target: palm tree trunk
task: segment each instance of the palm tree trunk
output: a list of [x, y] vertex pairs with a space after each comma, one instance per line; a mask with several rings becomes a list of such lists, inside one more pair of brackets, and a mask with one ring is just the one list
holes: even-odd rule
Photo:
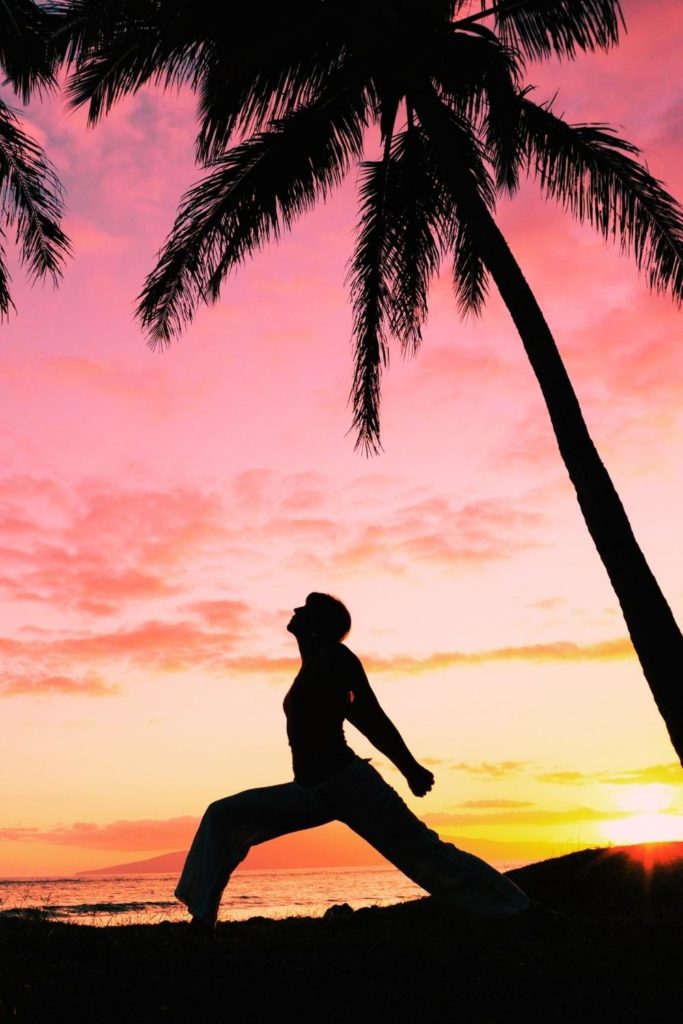
[[583, 516], [619, 601], [632, 642], [679, 759], [683, 764], [683, 638], [668, 604], [635, 538], [620, 498], [590, 436], [578, 401], [551, 332], [533, 293], [501, 232], [485, 205], [468, 182], [466, 205], [468, 218], [475, 228], [482, 257], [495, 282], [516, 326], [541, 389], [563, 460], [575, 489]]

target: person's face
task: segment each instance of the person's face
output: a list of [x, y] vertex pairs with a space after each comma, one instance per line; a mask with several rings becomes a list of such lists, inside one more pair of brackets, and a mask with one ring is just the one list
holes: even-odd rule
[[287, 630], [297, 637], [309, 635], [315, 631], [314, 618], [310, 604], [307, 602], [302, 606], [296, 607], [290, 620], [287, 626]]

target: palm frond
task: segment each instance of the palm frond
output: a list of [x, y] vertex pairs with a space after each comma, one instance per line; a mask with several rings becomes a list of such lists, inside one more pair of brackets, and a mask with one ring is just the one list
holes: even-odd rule
[[634, 158], [639, 152], [635, 146], [617, 137], [608, 126], [596, 124], [569, 124], [553, 113], [548, 106], [540, 106], [523, 97], [520, 129], [529, 169], [538, 179], [545, 194], [557, 200], [580, 221], [588, 221], [607, 240], [617, 241], [624, 251], [631, 253], [653, 289], [670, 292], [679, 303], [683, 300], [683, 209], [664, 189], [662, 183]]
[[74, 106], [88, 104], [89, 123], [96, 123], [125, 94], [134, 92], [147, 82], [168, 86], [194, 80], [205, 59], [207, 24], [197, 11], [191, 11], [188, 4], [177, 0], [115, 0], [70, 0], [69, 3], [53, 4], [50, 9], [53, 24], [52, 45], [71, 69], [67, 87], [69, 102]]
[[[271, 1], [266, 10], [255, 4], [249, 13], [242, 13], [227, 35], [215, 38], [212, 54], [198, 80], [200, 99], [200, 129], [197, 142], [197, 158], [205, 163], [217, 159], [227, 148], [233, 136], [266, 130], [269, 121], [284, 119], [300, 107], [315, 103], [320, 95], [329, 88], [329, 81], [350, 58], [348, 38], [344, 31], [350, 16], [343, 5], [332, 3], [321, 4], [318, 0], [301, 0], [294, 8]], [[268, 32], [263, 31], [264, 18], [268, 24]]]
[[10, 276], [6, 265], [4, 244], [5, 232], [0, 227], [0, 323], [4, 320], [15, 307], [12, 301], [10, 291]]
[[476, 49], [479, 55], [478, 62], [482, 70], [485, 101], [485, 115], [483, 121], [483, 135], [489, 160], [494, 168], [496, 185], [498, 189], [512, 195], [516, 192], [519, 179], [520, 157], [518, 124], [519, 116], [519, 85], [522, 71], [518, 53], [507, 46], [503, 46], [493, 34], [488, 34], [476, 40]]
[[121, 32], [132, 35], [136, 27], [158, 20], [159, 4], [151, 0], [140, 0], [140, 4], [132, 0], [50, 0], [42, 6], [50, 19], [51, 27], [50, 44], [61, 60], [70, 65], [75, 65], [108, 43]]
[[353, 332], [355, 344], [354, 379], [350, 396], [357, 447], [372, 455], [381, 449], [380, 432], [381, 375], [389, 360], [389, 338], [392, 334], [399, 340], [404, 352], [414, 352], [421, 342], [421, 329], [426, 317], [429, 282], [438, 269], [440, 253], [439, 232], [444, 219], [440, 192], [435, 183], [423, 132], [412, 124], [392, 140], [389, 134], [383, 160], [365, 162], [361, 167], [359, 184], [360, 214], [356, 247], [349, 269], [353, 315]]
[[436, 176], [443, 196], [448, 196], [449, 222], [444, 226], [443, 244], [453, 257], [453, 279], [456, 298], [461, 316], [480, 314], [487, 292], [488, 273], [479, 253], [476, 230], [472, 225], [471, 201], [473, 196], [491, 210], [495, 204], [495, 189], [486, 165], [484, 152], [471, 127], [466, 121], [444, 105], [437, 97], [424, 94], [415, 102], [421, 122], [427, 134]]
[[96, 124], [124, 95], [134, 93], [148, 82], [166, 87], [189, 81], [196, 75], [196, 65], [202, 61], [205, 48], [203, 42], [190, 40], [177, 43], [171, 40], [159, 40], [154, 29], [136, 32], [135, 43], [120, 36], [102, 45], [95, 54], [80, 63], [70, 76], [67, 88], [69, 103], [75, 107], [88, 104], [88, 124]]
[[461, 204], [458, 215], [454, 218], [450, 248], [453, 256], [453, 284], [458, 310], [462, 318], [481, 315], [488, 293], [489, 275], [480, 253], [477, 243], [477, 234], [470, 223]]
[[497, 59], [499, 44], [495, 34], [485, 31], [480, 33], [458, 32], [438, 35], [434, 41], [431, 57], [430, 70], [441, 97], [450, 107], [475, 124], [481, 123], [485, 115], [487, 103], [486, 88], [487, 72], [492, 59]]
[[58, 19], [53, 42], [72, 69], [68, 89], [72, 105], [88, 104], [91, 124], [100, 118], [125, 94], [134, 92], [148, 81], [166, 87], [188, 82], [200, 95], [199, 159], [208, 163], [226, 151], [234, 130], [264, 131], [268, 122], [284, 118], [297, 107], [312, 102], [324, 87], [328, 75], [338, 64], [339, 45], [329, 27], [328, 8], [315, 0], [300, 0], [295, 11], [273, 0], [230, 8], [229, 17], [217, 18], [214, 0], [56, 0], [49, 9]]
[[[343, 47], [316, 44], [315, 35], [296, 32], [293, 39], [272, 36], [255, 51], [241, 52], [237, 59], [217, 49], [199, 77], [200, 103], [199, 107], [200, 125], [197, 142], [197, 158], [203, 162], [213, 162], [225, 152], [234, 134], [265, 130], [270, 121], [284, 119], [297, 109], [315, 102], [343, 64]], [[291, 24], [286, 32], [292, 36]]]
[[392, 170], [386, 198], [389, 258], [387, 262], [390, 296], [389, 327], [392, 334], [399, 340], [404, 354], [414, 354], [422, 340], [422, 327], [427, 317], [429, 284], [438, 270], [443, 244], [443, 230], [450, 218], [448, 195], [439, 187], [429, 155], [423, 130], [416, 126], [411, 126], [397, 136], [392, 147]]
[[361, 167], [359, 184], [360, 214], [357, 243], [348, 269], [353, 311], [354, 361], [354, 377], [350, 396], [353, 412], [353, 428], [356, 433], [356, 446], [369, 455], [381, 451], [379, 414], [381, 391], [381, 375], [388, 362], [388, 342], [387, 327], [390, 313], [389, 262], [391, 251], [385, 220], [387, 188], [393, 171], [391, 157], [382, 160], [364, 162]]
[[7, 79], [24, 101], [28, 101], [34, 88], [41, 88], [52, 84], [55, 67], [48, 51], [47, 39], [49, 30], [49, 20], [42, 8], [32, 0], [0, 0], [0, 65], [3, 69]]
[[513, 51], [502, 45], [493, 32], [476, 25], [477, 32], [464, 31], [441, 35], [435, 47], [432, 64], [434, 79], [442, 101], [464, 120], [470, 123], [477, 134], [485, 140], [489, 158], [495, 169], [497, 187], [513, 195], [518, 185], [520, 155], [516, 123], [519, 115], [517, 100], [521, 70], [517, 56]]
[[501, 41], [533, 59], [541, 59], [555, 56], [572, 58], [579, 51], [607, 50], [618, 43], [624, 20], [619, 0], [487, 0], [480, 0], [481, 12], [455, 21], [455, 26], [471, 25], [485, 17], [492, 16]]
[[153, 272], [147, 278], [137, 309], [152, 346], [167, 343], [192, 319], [198, 302], [215, 302], [226, 275], [270, 239], [275, 239], [320, 198], [324, 198], [344, 178], [352, 158], [360, 155], [365, 121], [364, 86], [351, 78], [344, 87], [322, 98], [318, 104], [298, 110], [285, 119], [273, 123], [268, 131], [257, 134], [228, 152], [212, 166], [209, 174], [183, 197], [179, 213]]
[[38, 145], [22, 131], [12, 110], [0, 100], [0, 213], [7, 224], [16, 227], [16, 235], [23, 263], [27, 264], [30, 274], [34, 279], [48, 275], [55, 281], [61, 276], [64, 260], [70, 251], [69, 241], [58, 224], [63, 212], [62, 190], [55, 171]]

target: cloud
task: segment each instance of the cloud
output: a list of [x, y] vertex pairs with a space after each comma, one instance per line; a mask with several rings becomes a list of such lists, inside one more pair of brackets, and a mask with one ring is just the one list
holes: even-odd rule
[[547, 662], [611, 661], [634, 657], [633, 647], [627, 637], [615, 639], [587, 644], [580, 644], [570, 641], [559, 641], [540, 644], [523, 645], [468, 652], [456, 651], [436, 652], [423, 658], [418, 658], [407, 655], [397, 655], [387, 658], [369, 656], [363, 660], [369, 670], [377, 672], [394, 672], [404, 674], [421, 673], [463, 665], [516, 660], [542, 663]]
[[610, 811], [606, 812], [587, 807], [579, 806], [565, 809], [549, 810], [538, 807], [530, 810], [518, 809], [503, 809], [480, 813], [433, 813], [426, 816], [428, 823], [437, 827], [451, 827], [469, 825], [553, 825], [595, 821], [618, 818], [630, 817], [629, 812]]
[[[111, 670], [112, 663], [118, 661], [140, 669], [174, 673], [192, 669], [219, 674], [256, 675], [279, 682], [284, 675], [295, 675], [299, 665], [297, 657], [239, 653], [244, 640], [243, 623], [248, 611], [240, 601], [196, 602], [190, 608], [203, 620], [148, 620], [127, 629], [81, 631], [56, 634], [32, 631], [27, 639], [0, 637], [0, 654], [12, 668], [7, 677], [9, 684], [0, 688], [0, 695], [15, 696], [20, 694], [69, 692], [98, 695], [117, 691], [117, 687], [101, 682], [69, 682], [67, 668], [74, 665], [91, 675]], [[413, 675], [427, 674], [460, 666], [510, 660], [545, 661], [607, 660], [627, 656], [630, 649], [625, 642], [607, 641], [586, 646], [564, 643], [525, 646], [470, 652], [438, 652], [423, 658], [402, 655], [386, 658], [369, 655], [361, 658], [369, 674]], [[452, 768], [473, 772], [503, 773], [505, 766], [453, 764]]]
[[[459, 503], [455, 498], [398, 494], [388, 515], [378, 495], [372, 505], [366, 492], [359, 515], [357, 491], [340, 494], [322, 474], [278, 474], [268, 470], [255, 470], [238, 475], [223, 493], [181, 486], [166, 490], [120, 488], [101, 481], [83, 481], [73, 489], [39, 479], [11, 477], [0, 480], [0, 592], [15, 601], [72, 610], [86, 616], [112, 616], [136, 602], [146, 604], [196, 590], [198, 569], [206, 564], [221, 565], [239, 579], [246, 558], [253, 568], [260, 559], [278, 557], [283, 564], [325, 567], [326, 572], [348, 571], [353, 565], [393, 573], [421, 564], [441, 568], [509, 558], [511, 552], [535, 545], [539, 516], [506, 499]], [[78, 360], [78, 372], [92, 373], [91, 365]], [[200, 599], [193, 606], [201, 614]]]
[[453, 762], [450, 767], [454, 770], [480, 777], [495, 779], [511, 776], [515, 777], [525, 773], [532, 763], [527, 761], [512, 761], [507, 760], [498, 762]]
[[81, 567], [76, 558], [60, 552], [43, 552], [46, 562], [51, 563], [40, 570], [34, 570], [24, 573], [20, 580], [6, 576], [0, 577], [0, 589], [10, 593], [14, 600], [61, 605], [67, 604], [82, 613], [90, 615], [111, 615], [121, 608], [121, 603], [146, 600], [174, 593], [176, 589], [168, 584], [161, 576], [131, 568], [121, 571], [101, 566]]
[[99, 677], [91, 675], [81, 679], [60, 675], [47, 675], [27, 672], [26, 674], [16, 674], [3, 676], [0, 680], [0, 696], [37, 696], [41, 695], [78, 696], [97, 697], [117, 695], [121, 691], [119, 686], [106, 683]]
[[15, 601], [31, 602], [96, 616], [112, 614], [133, 602], [148, 602], [177, 592], [199, 550], [219, 543], [226, 533], [222, 525], [222, 503], [216, 496], [191, 488], [180, 487], [168, 490], [127, 490], [87, 481], [72, 489], [49, 482], [22, 477], [0, 480], [0, 590]]
[[466, 809], [507, 809], [533, 807], [533, 803], [529, 801], [523, 801], [508, 799], [481, 799], [477, 800], [464, 801], [456, 806]]
[[377, 562], [386, 568], [395, 570], [417, 562], [432, 564], [444, 568], [507, 559], [515, 552], [538, 546], [537, 530], [542, 520], [541, 516], [508, 499], [488, 499], [456, 506], [451, 500], [433, 497], [399, 507], [387, 516], [386, 511], [380, 522], [372, 522], [361, 529], [353, 539], [341, 546], [334, 556], [335, 563], [346, 566], [367, 566]]
[[87, 822], [77, 822], [71, 825], [47, 829], [25, 827], [0, 829], [0, 841], [37, 842], [60, 846], [70, 846], [113, 851], [162, 851], [182, 847], [190, 842], [200, 820], [190, 815], [163, 820], [146, 819], [136, 820], [120, 820], [105, 824], [98, 824]]
[[213, 628], [225, 628], [227, 623], [234, 624], [242, 619], [249, 611], [248, 606], [242, 601], [222, 600], [210, 600], [194, 602], [186, 606], [188, 610], [194, 612], [209, 626]]
[[539, 781], [557, 784], [566, 784], [571, 785], [578, 784], [589, 781], [589, 777], [586, 774], [579, 771], [573, 771], [569, 770], [565, 771], [558, 771], [544, 772], [536, 776]]
[[559, 771], [543, 772], [535, 776], [538, 781], [554, 784], [565, 785], [604, 784], [604, 785], [665, 784], [683, 785], [683, 768], [678, 762], [664, 763], [618, 772], [605, 771], [601, 772]]
[[658, 764], [634, 770], [612, 773], [602, 773], [601, 781], [615, 785], [631, 785], [635, 783], [645, 784], [656, 783], [664, 783], [683, 784], [683, 766], [677, 762], [665, 764]]
[[[109, 677], [122, 664], [148, 672], [232, 672], [277, 679], [297, 671], [297, 658], [270, 652], [271, 632], [254, 635], [269, 613], [241, 598], [255, 578], [271, 571], [274, 560], [296, 574], [324, 567], [326, 573], [346, 573], [357, 564], [367, 571], [397, 573], [425, 564], [431, 571], [510, 557], [510, 552], [536, 543], [537, 516], [518, 503], [493, 498], [471, 503], [386, 480], [380, 503], [375, 480], [359, 479], [340, 494], [324, 473], [286, 474], [258, 469], [237, 475], [222, 491], [194, 487], [128, 488], [89, 478], [70, 488], [57, 482], [18, 474], [0, 479], [0, 588], [16, 625], [0, 638], [5, 696], [78, 693], [91, 696], [117, 692]], [[603, 661], [633, 656], [629, 641], [621, 638], [586, 645], [564, 641], [467, 651], [444, 650], [421, 656], [404, 653], [362, 656], [369, 673], [398, 675], [428, 674], [464, 666], [508, 661], [545, 662]], [[386, 489], [394, 493], [386, 513]], [[25, 608], [30, 622], [17, 621]]]
[[95, 660], [126, 659], [140, 667], [174, 671], [198, 665], [209, 667], [239, 666], [240, 659], [226, 657], [226, 651], [235, 644], [238, 635], [234, 616], [232, 621], [224, 620], [222, 630], [208, 630], [189, 621], [165, 621], [150, 620], [132, 628], [106, 632], [98, 632], [48, 641], [42, 647], [48, 656], [86, 661]]
[[[293, 658], [269, 658], [247, 655], [229, 655], [240, 635], [233, 616], [232, 623], [223, 612], [222, 629], [210, 629], [191, 621], [147, 621], [129, 629], [90, 632], [47, 639], [36, 637], [26, 640], [0, 637], [0, 653], [11, 668], [0, 685], [0, 697], [37, 694], [74, 694], [99, 696], [119, 692], [119, 687], [103, 681], [95, 672], [95, 665], [102, 671], [113, 672], [112, 663], [122, 662], [140, 669], [175, 673], [194, 668], [217, 673], [234, 672], [279, 676], [284, 672], [295, 675], [299, 662]], [[83, 679], [70, 679], [63, 668], [74, 664], [83, 669], [89, 667], [93, 670]]]

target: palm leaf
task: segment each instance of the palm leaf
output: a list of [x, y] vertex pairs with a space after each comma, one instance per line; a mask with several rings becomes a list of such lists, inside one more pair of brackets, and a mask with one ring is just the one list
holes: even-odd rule
[[0, 321], [4, 320], [9, 314], [10, 310], [15, 308], [11, 298], [10, 289], [10, 276], [6, 266], [5, 255], [5, 251], [3, 243], [5, 236], [4, 232], [0, 227]]
[[432, 59], [433, 76], [442, 99], [461, 119], [470, 123], [472, 127], [485, 141], [489, 159], [495, 169], [497, 187], [511, 194], [515, 193], [518, 183], [520, 156], [516, 124], [519, 116], [518, 97], [521, 71], [516, 53], [501, 44], [500, 40], [489, 30], [477, 25], [470, 31], [460, 31], [438, 37]]
[[460, 215], [454, 219], [451, 243], [451, 249], [453, 261], [453, 286], [459, 314], [464, 319], [469, 316], [481, 316], [488, 293], [489, 275], [477, 244], [477, 233], [461, 209]]
[[393, 172], [391, 157], [386, 155], [383, 160], [364, 162], [361, 167], [359, 184], [360, 214], [356, 247], [350, 264], [348, 278], [350, 283], [353, 313], [353, 333], [355, 342], [354, 375], [350, 399], [353, 411], [353, 426], [356, 432], [356, 446], [369, 454], [381, 450], [379, 417], [381, 374], [388, 361], [388, 346], [387, 327], [390, 311], [391, 296], [389, 288], [391, 248], [385, 220], [386, 210], [386, 195]]
[[594, 124], [571, 125], [552, 113], [548, 106], [537, 106], [525, 97], [522, 101], [520, 129], [529, 169], [538, 179], [545, 194], [557, 200], [578, 219], [592, 224], [606, 240], [616, 240], [624, 251], [632, 253], [640, 270], [644, 272], [651, 287], [658, 291], [668, 290], [678, 302], [683, 301], [683, 209], [665, 190], [660, 182], [633, 158], [639, 151], [635, 146], [617, 137], [608, 126]]
[[619, 0], [492, 0], [480, 0], [481, 12], [455, 21], [455, 26], [471, 25], [484, 17], [493, 16], [498, 33], [505, 44], [534, 59], [556, 56], [572, 58], [579, 51], [605, 50], [617, 44], [624, 21]]
[[389, 328], [401, 344], [404, 354], [414, 354], [422, 340], [422, 327], [427, 317], [429, 283], [437, 272], [444, 244], [443, 228], [449, 221], [448, 197], [438, 185], [423, 130], [413, 125], [396, 137], [392, 150], [393, 167], [386, 201], [391, 257], [388, 264], [390, 297]]
[[380, 393], [382, 372], [389, 362], [389, 335], [398, 337], [404, 352], [414, 352], [421, 342], [421, 327], [426, 317], [429, 282], [438, 269], [440, 255], [439, 232], [444, 219], [441, 193], [435, 181], [421, 130], [412, 125], [392, 139], [388, 136], [383, 160], [365, 162], [361, 167], [359, 184], [360, 216], [357, 241], [348, 276], [353, 307], [354, 377], [350, 396], [357, 447], [372, 455], [380, 450]]
[[309, 32], [293, 32], [291, 23], [281, 36], [267, 39], [253, 52], [241, 52], [237, 60], [218, 50], [200, 78], [200, 129], [197, 142], [197, 158], [203, 162], [213, 162], [225, 152], [234, 134], [265, 130], [270, 121], [284, 119], [300, 107], [315, 103], [342, 65], [343, 48], [337, 45], [316, 45], [317, 41], [310, 25]]
[[[348, 39], [343, 30], [350, 16], [345, 7], [330, 3], [321, 4], [318, 0], [301, 0], [295, 7], [278, 4], [269, 12], [254, 6], [251, 16], [255, 20], [250, 26], [240, 22], [229, 38], [215, 38], [212, 57], [199, 81], [200, 103], [200, 129], [197, 146], [198, 159], [208, 162], [218, 158], [226, 149], [234, 134], [265, 130], [269, 121], [283, 119], [299, 107], [310, 105], [329, 87], [329, 81], [349, 59]], [[263, 18], [268, 17], [268, 32], [263, 32]]]
[[[263, 130], [269, 120], [283, 118], [299, 105], [311, 102], [324, 86], [326, 77], [339, 61], [319, 56], [320, 48], [330, 50], [329, 31], [321, 32], [321, 23], [329, 19], [327, 8], [314, 0], [300, 0], [294, 16], [289, 8], [272, 0], [232, 8], [225, 19], [217, 19], [213, 0], [65, 0], [50, 7], [61, 19], [54, 43], [72, 69], [68, 89], [72, 105], [89, 104], [89, 120], [94, 123], [126, 93], [132, 93], [149, 81], [166, 87], [187, 82], [200, 92], [200, 128], [197, 154], [202, 161], [213, 160], [226, 150], [234, 129]], [[311, 90], [312, 77], [317, 88]]]
[[134, 92], [148, 82], [168, 86], [194, 80], [206, 60], [206, 43], [203, 37], [210, 28], [200, 16], [201, 5], [195, 11], [179, 0], [110, 0], [72, 0], [68, 3], [52, 5], [54, 27], [52, 39], [53, 46], [72, 69], [66, 89], [72, 106], [88, 104], [89, 123], [96, 123], [123, 95]]
[[495, 206], [495, 190], [486, 166], [484, 150], [467, 122], [444, 105], [435, 95], [422, 94], [416, 106], [427, 136], [442, 197], [448, 196], [448, 200], [442, 199], [448, 218], [443, 228], [443, 246], [453, 257], [453, 280], [456, 299], [461, 316], [480, 314], [487, 293], [488, 273], [479, 252], [476, 230], [471, 223], [471, 198], [474, 194], [490, 210]]
[[50, 58], [47, 45], [48, 19], [41, 7], [32, 0], [0, 0], [0, 63], [9, 81], [25, 103], [29, 100], [33, 88], [49, 86], [53, 81], [54, 63]]
[[138, 314], [150, 336], [150, 345], [166, 343], [191, 320], [199, 301], [215, 302], [226, 275], [268, 241], [276, 238], [301, 214], [341, 182], [353, 157], [360, 155], [365, 118], [365, 92], [363, 86], [349, 78], [346, 85], [322, 99], [318, 104], [299, 110], [231, 150], [212, 166], [210, 173], [183, 198], [175, 224], [139, 299]]
[[[22, 262], [28, 265], [30, 275], [35, 279], [49, 274], [55, 282], [61, 276], [64, 258], [70, 251], [69, 241], [58, 224], [63, 212], [61, 187], [53, 168], [38, 145], [19, 128], [15, 113], [0, 100], [0, 214], [5, 222], [16, 227], [16, 236], [20, 249]], [[0, 311], [7, 313], [7, 300], [0, 302]], [[6, 271], [3, 276], [5, 292], [7, 285]]]

